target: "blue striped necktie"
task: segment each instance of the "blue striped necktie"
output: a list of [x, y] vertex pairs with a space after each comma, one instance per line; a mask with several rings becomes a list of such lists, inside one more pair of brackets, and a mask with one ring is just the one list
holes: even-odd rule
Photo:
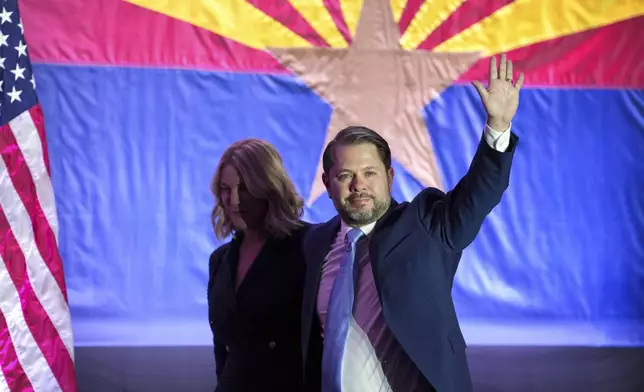
[[346, 250], [333, 285], [328, 305], [324, 330], [324, 339], [322, 373], [322, 392], [341, 392], [342, 376], [342, 367], [347, 336], [354, 303], [354, 265], [357, 241], [365, 234], [359, 229], [354, 227], [346, 235], [345, 241], [347, 245]]

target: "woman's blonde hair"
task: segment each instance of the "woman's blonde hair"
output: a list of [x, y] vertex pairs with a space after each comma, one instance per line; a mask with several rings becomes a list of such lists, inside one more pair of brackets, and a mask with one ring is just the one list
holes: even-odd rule
[[222, 170], [225, 166], [230, 165], [235, 169], [252, 196], [268, 202], [268, 210], [264, 219], [264, 230], [275, 238], [283, 238], [302, 225], [300, 218], [303, 212], [303, 200], [297, 193], [294, 186], [283, 165], [283, 160], [275, 148], [269, 143], [263, 140], [252, 138], [248, 138], [234, 143], [224, 152], [217, 166], [211, 185], [211, 191], [215, 198], [215, 205], [211, 214], [211, 219], [215, 234], [220, 241], [231, 234], [234, 229], [225, 216], [221, 198], [220, 185], [220, 178]]

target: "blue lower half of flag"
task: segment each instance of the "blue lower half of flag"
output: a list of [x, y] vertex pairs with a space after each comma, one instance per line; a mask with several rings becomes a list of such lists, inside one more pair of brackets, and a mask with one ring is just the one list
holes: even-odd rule
[[[60, 224], [60, 244], [78, 345], [101, 344], [211, 344], [206, 307], [207, 258], [217, 245], [208, 218], [214, 201], [208, 188], [220, 155], [234, 140], [259, 136], [276, 145], [299, 192], [308, 197], [332, 108], [298, 80], [291, 76], [144, 68], [85, 67], [38, 64], [34, 66], [39, 97], [44, 110], [54, 186]], [[644, 146], [644, 90], [556, 88], [550, 87], [522, 89], [520, 108], [511, 129], [520, 137], [508, 191], [487, 219], [474, 243], [464, 251], [452, 294], [468, 344], [558, 344], [643, 346], [644, 342]], [[448, 190], [465, 174], [484, 129], [484, 112], [473, 86], [453, 85], [424, 109], [429, 136], [433, 143], [444, 184]], [[395, 161], [394, 197], [399, 201], [410, 200], [423, 187]], [[321, 222], [335, 215], [332, 202], [324, 195], [305, 211], [305, 220]]]

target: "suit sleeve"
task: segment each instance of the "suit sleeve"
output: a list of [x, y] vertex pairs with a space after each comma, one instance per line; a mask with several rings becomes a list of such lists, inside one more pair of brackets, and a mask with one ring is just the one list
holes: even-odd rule
[[488, 132], [482, 137], [469, 169], [466, 174], [451, 191], [446, 194], [435, 188], [427, 188], [420, 194], [418, 199], [419, 217], [426, 230], [451, 250], [457, 252], [462, 251], [473, 241], [480, 230], [485, 218], [500, 201], [509, 184], [510, 171], [518, 137], [508, 129], [509, 142], [504, 151], [498, 151], [492, 147]]
[[210, 256], [209, 265], [209, 278], [207, 290], [208, 310], [209, 324], [213, 335], [214, 353], [216, 368], [216, 376], [219, 378], [224, 367], [227, 355], [227, 352], [225, 348], [222, 344], [218, 344], [214, 331], [214, 322], [212, 316], [211, 305], [212, 307], [211, 298], [211, 290], [216, 274], [217, 268], [221, 261], [221, 252], [215, 252]]

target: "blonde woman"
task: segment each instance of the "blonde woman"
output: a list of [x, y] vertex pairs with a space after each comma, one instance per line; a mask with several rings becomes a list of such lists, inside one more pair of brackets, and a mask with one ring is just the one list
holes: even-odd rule
[[217, 237], [222, 240], [232, 234], [232, 239], [214, 251], [210, 258], [210, 273], [208, 289], [209, 320], [214, 339], [217, 382], [217, 392], [272, 391], [302, 391], [302, 357], [300, 339], [301, 302], [305, 268], [300, 239], [309, 225], [300, 220], [303, 203], [284, 168], [280, 155], [269, 143], [256, 139], [247, 139], [235, 143], [225, 151], [218, 165], [210, 188], [216, 200], [212, 215], [212, 223]]

